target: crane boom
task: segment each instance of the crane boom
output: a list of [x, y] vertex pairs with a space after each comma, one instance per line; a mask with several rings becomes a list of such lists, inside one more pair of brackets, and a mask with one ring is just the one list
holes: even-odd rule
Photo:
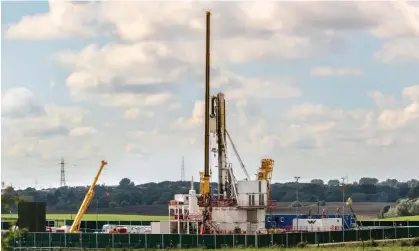
[[80, 223], [91, 201], [94, 196], [94, 189], [96, 185], [98, 179], [104, 167], [108, 163], [103, 160], [102, 159], [101, 165], [87, 193], [86, 194], [84, 199], [82, 203], [71, 227], [69, 231], [70, 233], [79, 232], [80, 230]]

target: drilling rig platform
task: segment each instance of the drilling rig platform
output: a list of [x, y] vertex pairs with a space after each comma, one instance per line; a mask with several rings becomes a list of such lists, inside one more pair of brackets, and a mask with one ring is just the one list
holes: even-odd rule
[[[194, 189], [192, 181], [191, 189], [188, 194], [176, 194], [174, 199], [169, 202], [169, 221], [152, 222], [152, 233], [203, 234], [212, 234], [265, 233], [265, 219], [266, 211], [275, 204], [270, 200], [270, 186], [274, 163], [273, 159], [262, 159], [258, 172], [255, 179], [251, 179], [227, 129], [226, 118], [226, 108], [225, 95], [221, 92], [212, 96], [210, 92], [210, 23], [211, 11], [206, 11], [206, 53], [205, 76], [205, 98], [204, 169], [200, 174], [200, 190], [198, 195]], [[228, 158], [228, 140], [246, 177], [246, 180], [236, 180], [232, 166]], [[211, 174], [210, 159], [210, 152], [214, 154], [216, 166], [218, 173], [218, 186], [217, 193], [213, 192], [210, 185]], [[214, 148], [210, 149], [211, 142], [216, 142]]]

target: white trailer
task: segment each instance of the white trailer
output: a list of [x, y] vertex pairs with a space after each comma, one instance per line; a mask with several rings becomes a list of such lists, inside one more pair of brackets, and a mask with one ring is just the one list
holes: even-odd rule
[[300, 219], [296, 218], [294, 219], [293, 220], [293, 231], [307, 231], [311, 232], [328, 231], [338, 231], [342, 230], [343, 226], [342, 222], [343, 222], [341, 218], [333, 218], [311, 219]]

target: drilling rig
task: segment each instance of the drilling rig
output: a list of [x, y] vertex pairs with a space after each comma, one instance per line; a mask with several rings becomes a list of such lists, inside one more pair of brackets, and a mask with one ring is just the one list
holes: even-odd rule
[[[202, 212], [202, 222], [200, 228], [201, 234], [212, 233], [220, 233], [224, 231], [248, 231], [254, 231], [264, 226], [264, 216], [266, 208], [269, 204], [270, 181], [273, 168], [273, 160], [267, 159], [262, 160], [262, 164], [259, 170], [259, 174], [254, 181], [251, 179], [227, 129], [226, 122], [226, 106], [225, 95], [221, 92], [211, 97], [210, 88], [210, 22], [211, 12], [207, 9], [206, 16], [206, 33], [205, 88], [205, 123], [204, 172], [200, 172], [200, 195], [198, 202]], [[229, 141], [243, 171], [246, 176], [246, 180], [239, 181], [235, 178], [231, 164], [228, 159], [227, 146], [227, 141]], [[211, 171], [209, 157], [211, 151], [217, 156], [218, 178], [218, 194], [212, 193], [210, 185]], [[210, 136], [216, 139], [216, 148], [210, 149]]]

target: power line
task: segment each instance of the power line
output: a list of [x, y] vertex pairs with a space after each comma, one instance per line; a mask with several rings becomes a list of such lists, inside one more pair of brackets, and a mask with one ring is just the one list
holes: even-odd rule
[[[66, 171], [65, 170], [65, 166], [69, 164], [66, 162], [65, 161], [63, 157], [61, 157], [61, 161], [58, 163], [56, 164], [59, 164], [61, 168], [60, 173], [60, 187], [66, 186], [66, 179], [65, 175]], [[76, 167], [76, 165], [74, 164], [71, 165], [74, 167]]]

